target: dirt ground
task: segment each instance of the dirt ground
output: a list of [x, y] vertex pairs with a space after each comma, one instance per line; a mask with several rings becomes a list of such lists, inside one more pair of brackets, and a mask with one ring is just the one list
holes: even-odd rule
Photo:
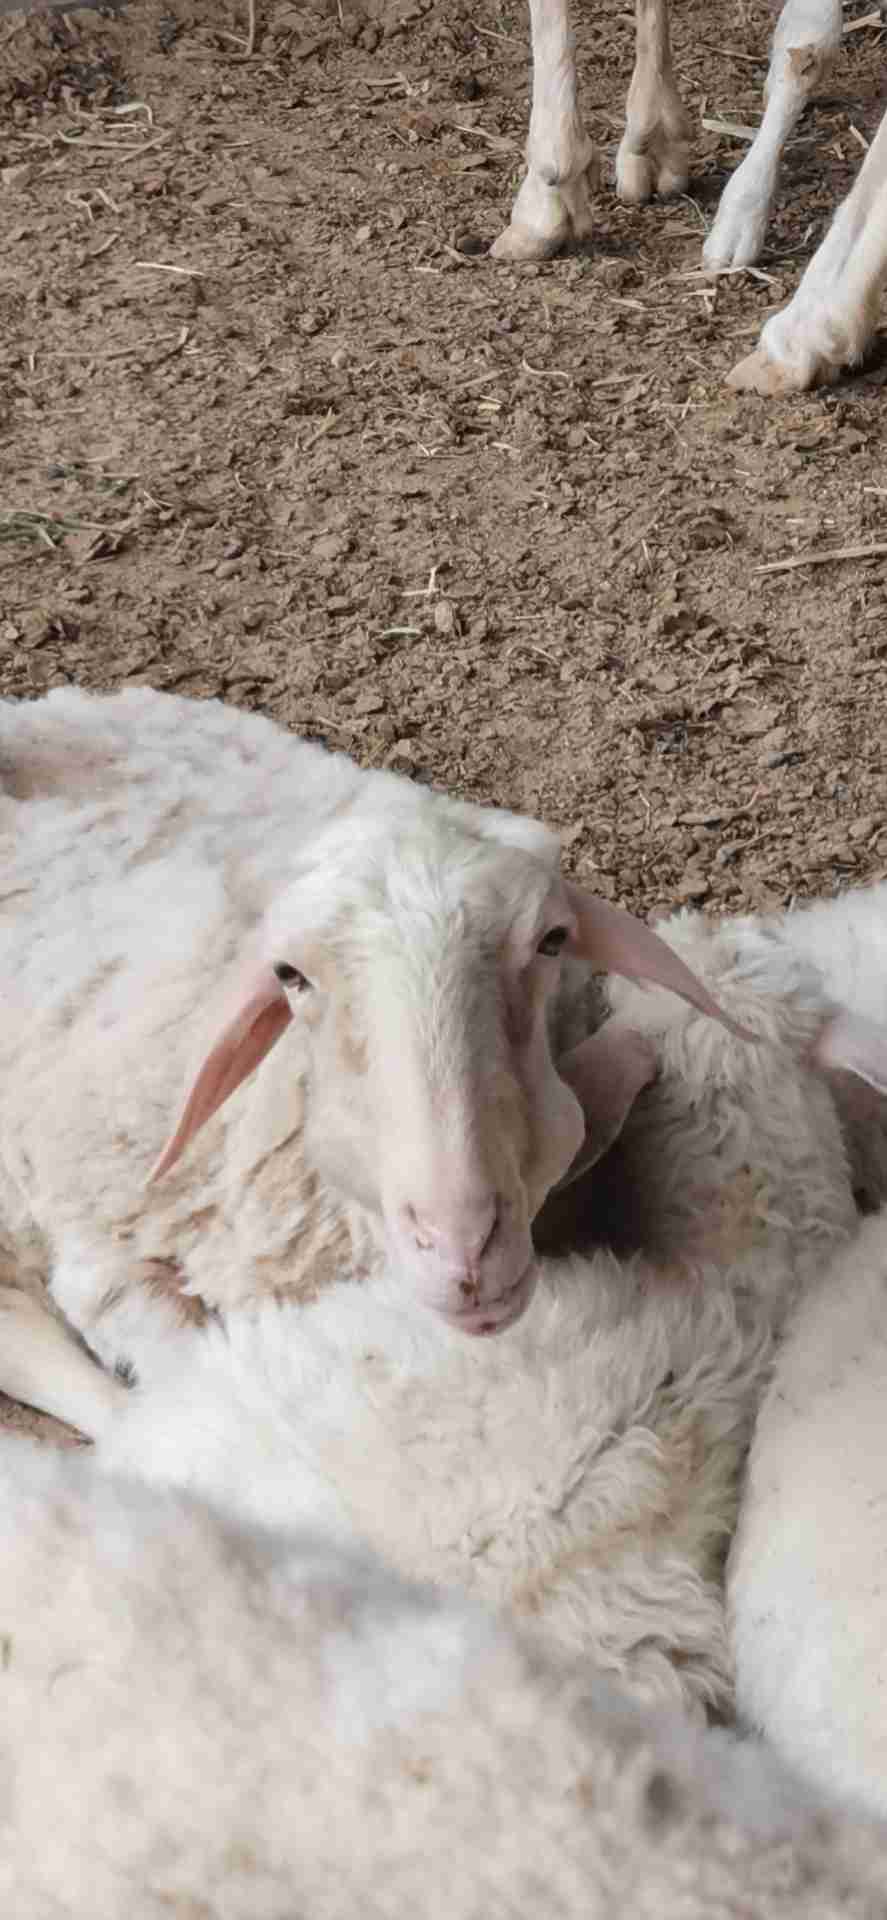
[[729, 392], [722, 378], [793, 286], [879, 119], [886, 34], [870, 25], [848, 36], [829, 99], [807, 114], [788, 152], [780, 208], [760, 273], [694, 280], [703, 231], [743, 142], [698, 129], [702, 114], [756, 124], [773, 15], [765, 5], [686, 1], [674, 10], [675, 62], [697, 132], [690, 196], [636, 211], [619, 206], [609, 183], [634, 45], [631, 13], [599, 0], [577, 22], [587, 116], [606, 163], [594, 241], [586, 252], [539, 267], [503, 268], [486, 258], [519, 174], [528, 105], [527, 21], [516, 0], [259, 0], [255, 50], [245, 59], [246, 0], [135, 0], [122, 20], [88, 11], [0, 26], [0, 693], [28, 696], [66, 679], [101, 688], [138, 680], [258, 707], [301, 732], [469, 795], [534, 811], [564, 831], [569, 865], [597, 889], [647, 912], [685, 899], [728, 908], [783, 901], [887, 873], [884, 755], [886, 558], [764, 573], [769, 562], [887, 537], [884, 356], [835, 390], [773, 404]]
[[[673, 24], [676, 64], [697, 133], [690, 195], [636, 211], [619, 206], [609, 183], [634, 48], [626, 0], [597, 0], [577, 21], [587, 118], [606, 163], [592, 245], [546, 266], [500, 267], [486, 257], [519, 176], [528, 107], [527, 21], [520, 0], [260, 0], [254, 49], [245, 48], [247, 0], [135, 0], [123, 19], [88, 12], [0, 23], [0, 694], [28, 697], [64, 680], [102, 688], [139, 681], [257, 707], [298, 731], [470, 796], [536, 812], [563, 831], [568, 865], [595, 889], [648, 913], [682, 900], [728, 909], [781, 903], [887, 874], [883, 720], [887, 690], [887, 557], [765, 571], [770, 562], [887, 540], [884, 353], [836, 389], [775, 403], [729, 392], [723, 377], [793, 287], [879, 120], [886, 34], [870, 22], [848, 36], [828, 98], [806, 115], [788, 152], [779, 211], [759, 272], [695, 279], [703, 232], [744, 142], [700, 128], [702, 116], [757, 123], [773, 14], [756, 0], [681, 0]], [[870, 18], [873, 0], [852, 0], [848, 20]]]

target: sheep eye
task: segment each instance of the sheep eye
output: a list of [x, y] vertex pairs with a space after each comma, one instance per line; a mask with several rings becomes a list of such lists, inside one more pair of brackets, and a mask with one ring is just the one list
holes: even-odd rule
[[309, 983], [304, 974], [297, 968], [286, 962], [275, 963], [273, 970], [278, 981], [285, 987], [300, 991], [308, 987]]
[[548, 931], [540, 941], [537, 949], [539, 953], [550, 956], [554, 956], [560, 953], [569, 936], [569, 928], [562, 926], [556, 926]]

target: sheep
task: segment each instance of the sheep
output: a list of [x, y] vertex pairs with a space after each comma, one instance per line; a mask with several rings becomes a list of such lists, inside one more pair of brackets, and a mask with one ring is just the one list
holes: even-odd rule
[[[593, 144], [585, 134], [577, 101], [574, 42], [570, 24], [570, 0], [529, 0], [533, 66], [532, 106], [527, 151], [527, 171], [515, 201], [509, 225], [491, 247], [494, 258], [523, 261], [550, 257], [570, 240], [585, 240], [592, 231], [591, 193], [596, 183], [597, 165]], [[778, 180], [779, 162], [786, 140], [808, 100], [820, 88], [840, 44], [842, 27], [841, 0], [785, 0], [775, 31], [766, 88], [767, 110], [750, 152], [727, 185], [704, 249], [706, 263], [717, 267], [750, 265], [759, 255]], [[670, 41], [668, 0], [636, 0], [636, 59], [626, 107], [626, 127], [616, 160], [617, 193], [625, 203], [642, 203], [653, 195], [685, 192], [687, 188], [690, 128], [674, 78]]]
[[884, 1431], [887, 1402], [887, 1214], [886, 1210], [864, 1222], [857, 1241], [841, 1254], [793, 1315], [757, 1424], [730, 1571], [730, 1613], [739, 1710], [805, 1777], [882, 1816], [887, 1815], [887, 1640], [884, 1603], [887, 1545]]
[[[677, 954], [640, 923], [560, 878], [557, 839], [538, 823], [437, 795], [389, 772], [368, 772], [247, 713], [138, 688], [105, 698], [63, 689], [31, 704], [0, 703], [0, 835], [5, 869], [0, 918], [0, 1289], [3, 1330], [0, 1386], [93, 1433], [126, 1390], [35, 1307], [49, 1280], [54, 1304], [104, 1360], [126, 1360], [121, 1334], [153, 1315], [172, 1323], [270, 1293], [306, 1298], [335, 1273], [360, 1277], [385, 1252], [408, 1289], [471, 1336], [504, 1330], [527, 1307], [535, 1282], [530, 1222], [578, 1153], [598, 1152], [619, 1128], [625, 1106], [654, 1068], [648, 1051], [616, 1024], [599, 1041], [591, 970], [623, 969], [663, 983], [721, 1017]], [[193, 1084], [171, 1134], [173, 1104], [189, 1067]]]
[[60, 1456], [21, 1438], [0, 1454], [0, 1644], [2, 1659], [0, 1904], [24, 1920], [278, 1920], [297, 1913], [309, 1920], [364, 1914], [383, 1920], [498, 1920], [540, 1912], [554, 1920], [712, 1920], [881, 1920], [887, 1898], [887, 1838], [882, 1828], [817, 1799], [765, 1753], [626, 1703], [588, 1664], [562, 1664], [470, 1603], [406, 1583], [361, 1549], [303, 1531], [236, 1527], [197, 1503], [105, 1477], [80, 1456]]
[[255, 1523], [290, 1525], [295, 1516], [327, 1531], [356, 1532], [406, 1576], [470, 1590], [571, 1656], [589, 1656], [641, 1700], [676, 1703], [697, 1716], [732, 1708], [732, 1663], [723, 1602], [723, 1560], [735, 1521], [744, 1457], [784, 1316], [855, 1230], [857, 1216], [839, 1116], [823, 1071], [851, 1064], [887, 1085], [886, 1032], [839, 1011], [816, 966], [775, 929], [737, 921], [717, 929], [684, 914], [664, 934], [738, 1024], [760, 1036], [755, 1047], [658, 992], [611, 983], [614, 1015], [650, 1046], [659, 1068], [656, 1082], [637, 1102], [622, 1136], [638, 1190], [652, 1200], [654, 1256], [545, 1258], [527, 1312], [497, 1342], [468, 1343], [449, 1322], [405, 1298], [396, 1273], [377, 1272], [358, 1290], [345, 1278], [309, 1302], [265, 1305], [151, 1348], [133, 1343], [140, 1384], [97, 1438], [108, 1469], [181, 1487]]
[[[887, 1720], [880, 1700], [885, 1680], [882, 1592], [886, 1539], [879, 1515], [887, 1490], [879, 1443], [887, 1378], [887, 1122], [883, 1100], [858, 1080], [833, 1069], [830, 1086], [840, 1108], [859, 1202], [867, 1209], [881, 1209], [799, 1298], [780, 1344], [774, 1374], [758, 1415], [729, 1567], [728, 1594], [738, 1710], [804, 1775], [883, 1814], [887, 1812]], [[831, 1029], [846, 1059], [887, 1021], [887, 882], [794, 912], [772, 926], [775, 935], [816, 965], [826, 994], [853, 1009], [849, 1025]]]

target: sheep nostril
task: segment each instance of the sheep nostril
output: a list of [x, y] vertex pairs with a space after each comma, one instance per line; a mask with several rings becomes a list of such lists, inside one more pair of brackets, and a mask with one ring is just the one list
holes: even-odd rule
[[[422, 1252], [437, 1252], [445, 1259], [468, 1269], [469, 1275], [493, 1248], [503, 1215], [500, 1198], [497, 1194], [482, 1208], [465, 1209], [468, 1216], [453, 1223], [448, 1220], [437, 1221], [408, 1202], [400, 1210], [400, 1223], [416, 1249]], [[474, 1290], [475, 1282], [470, 1277], [467, 1283]], [[475, 1219], [472, 1232], [472, 1211]]]
[[469, 1280], [465, 1280], [459, 1283], [459, 1292], [463, 1298], [476, 1304], [478, 1297], [478, 1288], [475, 1282]]

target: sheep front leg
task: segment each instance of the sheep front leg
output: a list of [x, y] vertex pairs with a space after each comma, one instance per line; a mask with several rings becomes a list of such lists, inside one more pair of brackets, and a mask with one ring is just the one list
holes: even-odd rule
[[770, 395], [803, 390], [836, 378], [842, 368], [859, 361], [876, 328], [880, 295], [887, 277], [887, 118], [885, 114], [853, 189], [839, 209], [825, 237], [811, 261], [790, 304], [765, 323], [757, 350], [740, 363], [729, 376], [731, 386]]
[[616, 175], [618, 196], [625, 202], [640, 203], [649, 199], [655, 191], [662, 195], [685, 191], [688, 179], [689, 147], [689, 123], [674, 81], [669, 31], [668, 0], [636, 0], [636, 61], [626, 106], [626, 130], [617, 154]]
[[0, 1389], [7, 1395], [71, 1425], [92, 1440], [100, 1439], [129, 1390], [100, 1367], [64, 1328], [61, 1323], [20, 1288], [0, 1284]]
[[527, 152], [527, 171], [515, 201], [509, 226], [494, 242], [491, 255], [499, 259], [529, 261], [551, 257], [571, 238], [587, 238], [593, 225], [590, 192], [596, 181], [596, 163], [593, 145], [585, 134], [577, 106], [574, 40], [569, 18], [569, 0], [530, 0], [533, 73], [532, 107]]
[[706, 264], [713, 267], [749, 265], [759, 257], [776, 189], [782, 153], [789, 135], [812, 95], [819, 90], [840, 44], [842, 28], [841, 0], [788, 0], [776, 26], [765, 92], [766, 109], [761, 126], [746, 158], [735, 171], [723, 192], [718, 212], [703, 251]]

